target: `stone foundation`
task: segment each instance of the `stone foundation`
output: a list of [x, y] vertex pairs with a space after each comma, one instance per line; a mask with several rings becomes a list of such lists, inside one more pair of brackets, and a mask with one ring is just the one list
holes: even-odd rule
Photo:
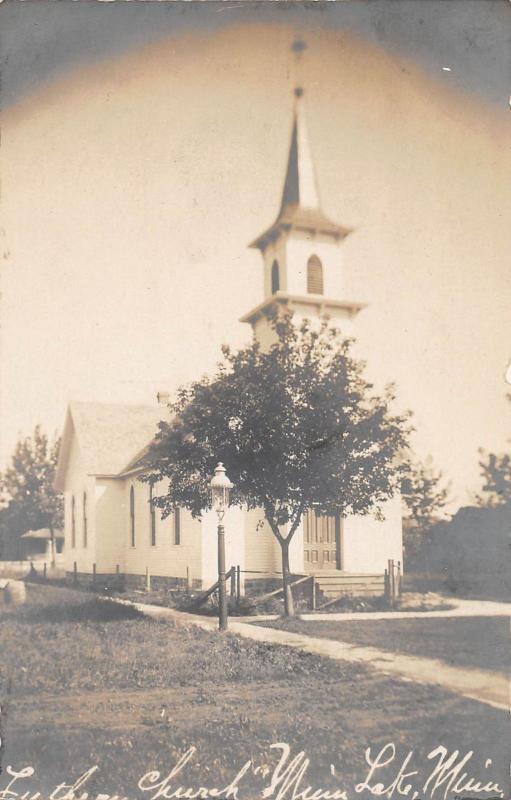
[[[99, 589], [104, 588], [121, 590], [146, 589], [146, 574], [103, 573], [96, 573], [95, 578], [92, 573], [72, 572], [67, 571], [66, 574], [66, 579], [71, 585], [76, 581], [77, 586], [85, 586], [89, 587], [94, 585]], [[192, 580], [188, 586], [185, 578], [151, 575], [150, 580], [151, 590], [158, 591], [181, 589], [201, 589], [201, 582], [196, 579]]]

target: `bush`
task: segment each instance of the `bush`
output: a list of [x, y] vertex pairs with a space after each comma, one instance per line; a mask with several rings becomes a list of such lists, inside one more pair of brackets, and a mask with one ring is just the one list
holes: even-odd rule
[[508, 557], [511, 529], [511, 506], [498, 508], [485, 508], [469, 507], [461, 508], [449, 523], [439, 526], [434, 532], [429, 561], [430, 569], [446, 576], [447, 587], [453, 592], [460, 594], [476, 594], [493, 597], [500, 597], [509, 595]]

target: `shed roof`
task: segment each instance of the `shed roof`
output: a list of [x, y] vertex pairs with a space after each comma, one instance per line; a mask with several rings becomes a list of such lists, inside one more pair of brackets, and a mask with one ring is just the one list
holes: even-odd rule
[[[25, 539], [51, 540], [51, 534], [49, 528], [42, 528], [37, 530], [30, 530], [24, 533], [20, 538]], [[63, 531], [59, 529], [55, 529], [53, 533], [55, 539], [63, 539], [64, 535]]]

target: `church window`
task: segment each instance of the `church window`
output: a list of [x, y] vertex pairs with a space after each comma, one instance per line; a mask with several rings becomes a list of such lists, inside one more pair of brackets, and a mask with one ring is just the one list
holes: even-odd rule
[[87, 508], [87, 495], [85, 491], [83, 494], [83, 547], [87, 549], [88, 531]]
[[130, 539], [131, 547], [135, 547], [135, 497], [134, 488], [135, 487], [131, 486], [130, 491]]
[[156, 509], [154, 504], [153, 489], [153, 484], [149, 484], [149, 495], [150, 517], [150, 524], [151, 546], [156, 546]]
[[174, 511], [173, 541], [175, 545], [181, 544], [181, 515], [180, 508], [176, 508]]
[[271, 274], [271, 291], [274, 295], [280, 288], [279, 264], [278, 264], [277, 260], [274, 260], [272, 265]]
[[75, 499], [74, 494], [71, 499], [71, 544], [72, 548], [76, 548], [76, 533], [75, 510]]
[[307, 292], [314, 294], [323, 294], [323, 269], [321, 261], [316, 255], [312, 255], [307, 262]]

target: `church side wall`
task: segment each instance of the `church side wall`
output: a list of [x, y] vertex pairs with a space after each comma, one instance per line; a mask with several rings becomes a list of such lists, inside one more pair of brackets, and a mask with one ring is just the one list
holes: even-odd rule
[[[226, 572], [233, 566], [240, 566], [241, 570], [245, 570], [246, 552], [246, 544], [244, 534], [244, 528], [246, 512], [241, 508], [234, 506], [227, 510], [223, 521], [224, 527]], [[202, 585], [205, 589], [216, 583], [218, 576], [218, 517], [214, 511], [208, 510], [201, 516], [202, 538]], [[243, 589], [244, 582], [246, 575], [241, 573], [241, 588]]]
[[[96, 539], [94, 511], [95, 477], [86, 474], [82, 457], [76, 437], [73, 434], [65, 480], [64, 496], [65, 512], [64, 535], [64, 564], [66, 572], [73, 572], [75, 561], [79, 572], [92, 573], [92, 566], [96, 559]], [[83, 511], [84, 493], [86, 494], [87, 530], [87, 543], [84, 547], [84, 516]], [[73, 547], [73, 498], [74, 496], [74, 527], [75, 531]]]
[[[259, 573], [273, 573], [281, 571], [281, 564], [280, 547], [268, 524], [264, 519], [264, 512], [260, 509], [252, 509], [245, 513], [245, 543], [247, 579], [252, 580], [262, 577]], [[262, 520], [262, 525], [257, 527]]]
[[382, 574], [387, 566], [388, 558], [403, 563], [402, 532], [402, 519], [401, 494], [397, 494], [383, 506], [384, 521], [379, 521], [369, 516], [352, 516], [343, 520], [342, 546], [342, 570], [353, 573], [375, 573]]
[[[264, 517], [264, 512], [260, 509], [253, 509], [245, 513], [245, 543], [246, 569], [245, 580], [253, 585], [257, 582], [265, 584], [269, 589], [280, 585], [282, 568], [282, 558], [280, 546]], [[303, 537], [303, 527], [300, 523], [292, 539], [289, 552], [290, 571], [294, 574], [302, 574], [304, 570]], [[262, 520], [263, 524], [259, 525]]]
[[[179, 543], [176, 542], [176, 520], [175, 513], [163, 520], [159, 509], [155, 509], [155, 545], [152, 544], [150, 504], [149, 503], [149, 485], [134, 479], [125, 481], [124, 494], [124, 528], [125, 556], [124, 571], [127, 576], [145, 576], [147, 567], [156, 587], [158, 577], [172, 579], [173, 582], [185, 585], [187, 579], [193, 584], [201, 583], [202, 559], [202, 539], [201, 522], [192, 518], [190, 512], [184, 509], [179, 509]], [[133, 487], [135, 504], [135, 546], [131, 545], [131, 529], [130, 496], [131, 487]], [[154, 496], [164, 493], [163, 486], [155, 485]]]
[[118, 565], [120, 573], [124, 572], [125, 564], [125, 552], [127, 543], [125, 522], [126, 512], [126, 499], [125, 482], [121, 479], [97, 479], [96, 492], [96, 519], [97, 541], [97, 572], [104, 574], [114, 574]]

